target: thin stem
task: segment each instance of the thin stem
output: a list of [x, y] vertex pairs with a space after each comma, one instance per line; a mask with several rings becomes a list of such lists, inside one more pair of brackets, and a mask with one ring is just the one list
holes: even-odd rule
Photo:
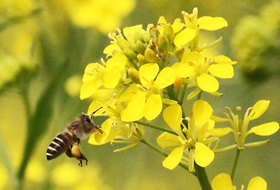
[[159, 127], [146, 123], [139, 121], [134, 121], [134, 123], [140, 124], [151, 128], [166, 132], [177, 135], [178, 134], [173, 131], [168, 129], [166, 129]]
[[241, 151], [238, 149], [237, 149], [235, 157], [234, 163], [231, 174], [231, 179], [233, 180], [235, 174], [236, 168], [240, 154]]
[[[152, 149], [166, 157], [169, 155], [157, 147], [148, 142], [144, 139], [142, 139], [141, 142], [145, 144], [149, 147], [152, 148]], [[183, 163], [179, 163], [180, 166], [186, 170], [189, 171], [189, 168], [185, 165]], [[194, 174], [193, 172], [192, 174]]]
[[182, 107], [184, 99], [187, 87], [187, 84], [184, 84], [183, 90], [180, 98], [179, 99], [179, 103]]
[[197, 100], [200, 100], [202, 95], [202, 90], [197, 96]]
[[198, 179], [202, 190], [210, 190], [212, 189], [208, 179], [208, 177], [206, 173], [205, 168], [202, 167], [198, 165], [194, 162], [195, 172], [196, 170], [196, 175]]

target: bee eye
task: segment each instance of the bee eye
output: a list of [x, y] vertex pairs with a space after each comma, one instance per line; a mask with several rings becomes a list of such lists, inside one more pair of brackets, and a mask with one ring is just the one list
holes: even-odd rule
[[84, 117], [84, 121], [88, 123], [91, 123], [91, 121], [88, 117]]

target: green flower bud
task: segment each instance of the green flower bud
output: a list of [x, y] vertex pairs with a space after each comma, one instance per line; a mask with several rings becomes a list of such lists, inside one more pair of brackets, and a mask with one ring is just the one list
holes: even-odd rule
[[164, 34], [160, 34], [158, 38], [158, 47], [160, 52], [164, 54], [168, 53], [169, 47], [169, 43], [167, 38]]
[[142, 37], [145, 43], [148, 43], [150, 40], [151, 39], [150, 34], [149, 32], [145, 31], [144, 33], [143, 31]]
[[118, 38], [117, 41], [118, 46], [123, 50], [131, 45], [130, 44], [130, 43], [123, 38]]
[[151, 49], [149, 48], [147, 48], [144, 53], [145, 57], [145, 58], [147, 61], [148, 62], [153, 63], [158, 61], [158, 59], [155, 52]]
[[182, 48], [178, 49], [175, 51], [175, 54], [179, 61], [180, 62], [184, 53], [184, 49]]
[[166, 36], [169, 41], [169, 42], [171, 45], [174, 40], [174, 36], [175, 37], [173, 29], [170, 23], [166, 24], [164, 27], [164, 31], [163, 32], [164, 36]]
[[147, 62], [144, 55], [140, 54], [138, 54], [137, 57], [137, 59], [140, 65], [141, 65]]
[[128, 47], [124, 49], [123, 52], [126, 57], [130, 60], [133, 60], [137, 58], [136, 55], [136, 53], [130, 48]]
[[139, 53], [144, 54], [146, 48], [144, 44], [142, 42], [138, 41], [135, 43], [131, 44], [131, 48], [136, 52]]
[[129, 76], [132, 81], [133, 82], [137, 84], [142, 84], [140, 82], [139, 75], [139, 71], [134, 68], [129, 68], [128, 71]]

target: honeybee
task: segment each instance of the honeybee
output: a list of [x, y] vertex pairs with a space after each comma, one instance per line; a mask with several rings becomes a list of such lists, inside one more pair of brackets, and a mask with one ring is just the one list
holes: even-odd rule
[[92, 119], [92, 116], [97, 110], [95, 112], [90, 115], [84, 114], [83, 114], [74, 120], [66, 126], [66, 128], [65, 132], [61, 133], [55, 137], [51, 143], [50, 144], [46, 152], [46, 156], [47, 160], [51, 160], [56, 158], [62, 154], [64, 151], [68, 157], [72, 158], [72, 157], [76, 158], [81, 162], [77, 165], [82, 166], [82, 161], [85, 160], [87, 166], [88, 161], [86, 157], [81, 153], [80, 146], [80, 140], [81, 140], [87, 137], [91, 134], [98, 131], [103, 135], [104, 131], [102, 131], [100, 127], [95, 125]]

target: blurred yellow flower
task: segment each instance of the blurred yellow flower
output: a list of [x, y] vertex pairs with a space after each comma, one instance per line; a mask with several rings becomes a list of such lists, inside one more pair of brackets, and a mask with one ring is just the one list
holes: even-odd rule
[[[232, 185], [232, 181], [229, 175], [225, 173], [222, 173], [218, 175], [214, 177], [214, 178], [211, 185], [213, 190], [236, 190], [236, 187]], [[266, 181], [262, 178], [257, 176], [251, 179], [248, 185], [247, 190], [265, 190], [267, 189], [267, 185]], [[242, 185], [241, 190], [245, 189], [244, 188]]]
[[74, 75], [74, 76], [69, 77], [66, 82], [64, 87], [66, 92], [71, 96], [78, 96], [80, 92], [80, 89], [82, 85], [81, 77], [82, 79], [82, 77], [78, 75]]
[[82, 0], [84, 1], [78, 0], [65, 0], [63, 1], [66, 11], [73, 23], [80, 27], [96, 27], [100, 31], [104, 33], [108, 33], [121, 25], [122, 19], [130, 13], [134, 8], [136, 4], [136, 0], [121, 0], [117, 1], [111, 0]]
[[23, 16], [28, 14], [33, 10], [35, 6], [33, 0], [20, 0], [22, 1], [14, 0], [1, 0], [0, 3], [0, 15], [6, 18], [10, 18], [14, 17]]
[[51, 180], [54, 184], [57, 190], [58, 189], [62, 189], [67, 188], [76, 189], [95, 190], [100, 189], [105, 190], [110, 189], [104, 182], [101, 175], [100, 176], [100, 171], [97, 163], [91, 162], [91, 165], [89, 165], [85, 167], [79, 167], [76, 165], [71, 164], [71, 163], [64, 162], [54, 168], [51, 174]]
[[46, 178], [46, 173], [45, 168], [43, 164], [36, 160], [32, 160], [34, 161], [31, 161], [28, 165], [26, 172], [26, 178], [31, 181], [38, 182], [43, 182]]
[[0, 189], [5, 189], [7, 184], [8, 184], [8, 175], [7, 171], [6, 171], [4, 166], [1, 164], [0, 165], [0, 177], [1, 181], [0, 185]]

